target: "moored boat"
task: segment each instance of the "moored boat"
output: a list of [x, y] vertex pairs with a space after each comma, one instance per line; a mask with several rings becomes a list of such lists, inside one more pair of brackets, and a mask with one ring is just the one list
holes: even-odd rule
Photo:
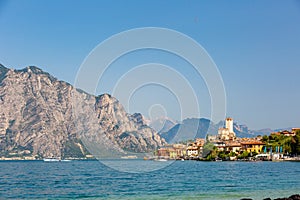
[[154, 161], [157, 161], [162, 162], [169, 161], [166, 159], [160, 158], [158, 159], [154, 159]]
[[127, 156], [122, 156], [121, 159], [137, 159], [137, 156], [135, 155], [131, 155]]
[[43, 161], [46, 162], [57, 162], [61, 160], [58, 158], [44, 158]]

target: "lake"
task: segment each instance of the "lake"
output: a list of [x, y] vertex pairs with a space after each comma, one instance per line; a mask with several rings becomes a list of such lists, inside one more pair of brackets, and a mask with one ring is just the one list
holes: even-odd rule
[[[251, 198], [256, 199], [286, 197], [300, 192], [300, 162], [218, 162], [178, 161], [171, 163], [163, 168], [145, 173], [131, 173], [121, 172], [105, 166], [99, 161], [44, 162], [42, 161], [0, 161], [0, 199], [7, 198], [18, 199], [22, 198], [29, 199], [45, 198], [49, 199], [70, 198], [103, 199], [209, 199], [213, 200], [218, 199], [232, 199]], [[156, 161], [132, 160], [125, 160], [123, 165], [147, 166]]]

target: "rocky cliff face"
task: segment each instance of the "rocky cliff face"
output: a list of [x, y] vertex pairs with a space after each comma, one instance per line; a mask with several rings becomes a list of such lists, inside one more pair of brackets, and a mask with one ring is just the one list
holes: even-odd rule
[[42, 157], [65, 157], [72, 156], [77, 157], [84, 156], [87, 152], [87, 148], [90, 152], [102, 154], [103, 147], [108, 153], [112, 148], [117, 152], [123, 153], [127, 151], [134, 152], [149, 152], [164, 144], [164, 142], [155, 131], [144, 124], [140, 114], [129, 115], [118, 101], [118, 100], [107, 94], [96, 97], [83, 92], [76, 89], [68, 83], [58, 80], [49, 74], [36, 67], [28, 67], [22, 70], [7, 69], [1, 65], [0, 68], [0, 152], [2, 156], [13, 155], [30, 155]]

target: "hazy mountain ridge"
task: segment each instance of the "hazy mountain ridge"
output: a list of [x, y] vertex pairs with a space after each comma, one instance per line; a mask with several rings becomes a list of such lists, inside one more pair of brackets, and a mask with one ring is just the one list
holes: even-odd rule
[[[87, 152], [81, 140], [83, 137], [87, 141], [92, 138], [92, 142], [96, 144], [103, 137], [110, 140], [107, 144], [111, 144], [117, 151], [128, 150], [135, 152], [146, 152], [151, 151], [165, 143], [154, 130], [146, 126], [139, 114], [130, 115], [126, 113], [122, 105], [114, 98], [107, 94], [102, 95], [95, 97], [75, 88], [71, 85], [63, 81], [58, 80], [49, 74], [36, 67], [28, 67], [21, 70], [8, 69], [1, 65], [0, 72], [0, 153], [5, 156], [9, 154], [24, 154], [33, 155], [41, 157], [63, 157], [72, 156], [79, 157], [84, 156]], [[74, 107], [76, 112], [74, 115]]]
[[[175, 125], [169, 130], [164, 132], [160, 132], [162, 138], [163, 138], [169, 143], [184, 141], [191, 139], [198, 138], [205, 138], [207, 134], [213, 135], [217, 135], [219, 127], [225, 127], [225, 121], [221, 121], [218, 123], [213, 122], [208, 119], [203, 118], [197, 119], [199, 118], [188, 118], [179, 123]], [[259, 135], [268, 135], [272, 132], [281, 131], [286, 129], [278, 129], [274, 130], [270, 129], [250, 130], [247, 125], [241, 125], [235, 122], [234, 123], [234, 131], [237, 137], [255, 137]], [[287, 128], [288, 131], [291, 128]]]
[[213, 124], [210, 120], [203, 118], [197, 119], [199, 118], [190, 118], [183, 120], [182, 123], [176, 125], [172, 128], [169, 131], [160, 133], [163, 138], [168, 142], [170, 142], [170, 143], [183, 141], [196, 138], [205, 138], [206, 134], [209, 133], [214, 133], [218, 131], [219, 125]]
[[157, 118], [153, 120], [149, 123], [149, 126], [153, 128], [155, 130], [160, 133], [169, 131], [172, 128], [177, 124], [179, 123], [167, 117], [159, 117], [161, 118]]

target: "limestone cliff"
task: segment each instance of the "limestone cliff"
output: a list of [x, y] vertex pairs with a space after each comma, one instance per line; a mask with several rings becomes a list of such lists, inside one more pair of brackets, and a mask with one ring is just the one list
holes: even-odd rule
[[111, 148], [118, 152], [130, 151], [131, 152], [149, 152], [164, 144], [164, 140], [152, 129], [145, 125], [140, 114], [129, 115], [117, 100], [106, 93], [97, 97], [76, 89], [71, 85], [65, 82], [58, 80], [49, 74], [36, 67], [30, 67], [20, 70], [7, 69], [0, 64], [0, 152], [2, 156], [15, 155], [31, 155], [41, 157], [69, 157], [67, 156], [79, 157], [83, 156], [87, 153], [86, 149], [93, 151], [92, 145], [97, 146], [106, 145], [109, 152]]

